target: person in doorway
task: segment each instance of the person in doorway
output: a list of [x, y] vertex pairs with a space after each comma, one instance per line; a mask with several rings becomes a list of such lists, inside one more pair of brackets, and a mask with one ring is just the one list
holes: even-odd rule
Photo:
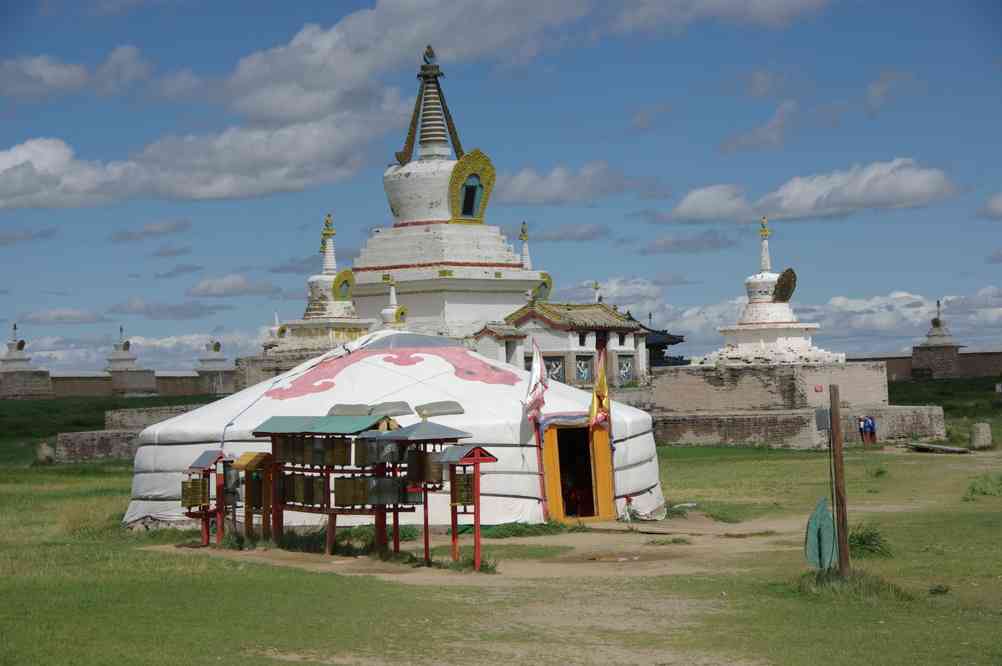
[[865, 418], [862, 416], [858, 416], [857, 419], [858, 430], [861, 443], [865, 448], [867, 442], [865, 426]]

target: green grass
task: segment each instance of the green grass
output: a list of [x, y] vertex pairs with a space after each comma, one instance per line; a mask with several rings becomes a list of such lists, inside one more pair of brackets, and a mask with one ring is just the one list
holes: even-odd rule
[[893, 554], [889, 544], [878, 527], [869, 523], [861, 522], [850, 528], [848, 539], [851, 557], [856, 558], [879, 557], [892, 557]]
[[[483, 557], [499, 561], [517, 559], [545, 559], [558, 557], [570, 552], [574, 549], [569, 546], [561, 546], [526, 544], [482, 544], [482, 551]], [[447, 559], [451, 557], [451, 546], [435, 546], [431, 549], [432, 559]], [[473, 555], [473, 546], [462, 545], [460, 549], [460, 560]]]
[[975, 422], [988, 422], [991, 426], [994, 443], [996, 447], [1002, 442], [1002, 397], [995, 392], [995, 385], [1002, 379], [990, 377], [980, 378], [946, 379], [912, 382], [892, 382], [888, 384], [890, 404], [919, 405], [939, 405], [943, 407], [947, 430], [947, 441], [954, 446], [968, 446], [971, 427]]
[[[482, 538], [491, 539], [500, 539], [524, 537], [546, 536], [558, 534], [588, 531], [588, 527], [582, 523], [569, 524], [556, 521], [550, 521], [546, 523], [534, 524], [516, 522], [482, 526], [481, 531]], [[465, 524], [457, 530], [459, 534], [472, 534], [473, 527]]]
[[53, 437], [60, 432], [104, 429], [104, 414], [106, 410], [190, 404], [203, 404], [216, 400], [218, 396], [159, 396], [139, 398], [105, 397], [67, 398], [36, 400], [0, 400], [0, 465], [25, 465], [33, 462], [37, 441]]

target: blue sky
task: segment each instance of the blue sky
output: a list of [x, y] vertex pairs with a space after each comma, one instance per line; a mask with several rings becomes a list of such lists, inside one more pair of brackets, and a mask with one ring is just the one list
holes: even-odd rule
[[795, 267], [800, 277], [795, 303], [801, 318], [823, 324], [815, 342], [836, 351], [896, 351], [921, 338], [939, 297], [955, 335], [974, 348], [1002, 346], [1002, 168], [998, 119], [1002, 117], [1002, 6], [994, 2], [897, 4], [818, 0], [561, 2], [197, 2], [193, 0], [15, 1], [0, 16], [0, 320], [17, 321], [38, 361], [54, 369], [98, 369], [120, 323], [137, 343], [144, 364], [166, 368], [190, 367], [208, 337], [220, 338], [231, 355], [252, 351], [275, 310], [284, 319], [302, 315], [306, 277], [318, 264], [319, 229], [325, 212], [334, 214], [343, 263], [373, 227], [390, 223], [380, 175], [402, 143], [423, 44], [433, 43], [447, 77], [442, 82], [465, 147], [487, 151], [501, 174], [487, 221], [508, 230], [529, 221], [534, 263], [554, 275], [560, 297], [588, 298], [585, 282], [600, 280], [606, 298], [689, 338], [681, 353], [698, 354], [720, 345], [716, 327], [733, 321], [740, 307], [743, 278], [757, 268], [757, 216], [773, 218], [773, 265]]

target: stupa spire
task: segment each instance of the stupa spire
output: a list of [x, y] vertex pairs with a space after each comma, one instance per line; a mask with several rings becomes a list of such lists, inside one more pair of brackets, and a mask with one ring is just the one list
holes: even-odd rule
[[322, 274], [327, 275], [336, 275], [337, 269], [334, 240], [335, 232], [332, 220], [332, 216], [328, 213], [325, 217], [324, 224], [321, 236], [321, 252], [323, 256], [323, 265]]
[[399, 307], [397, 299], [396, 286], [395, 282], [391, 280], [389, 283], [389, 301], [386, 307], [383, 308], [380, 313], [383, 324], [383, 328], [396, 328], [402, 322], [404, 313], [403, 308]]
[[450, 157], [450, 143], [457, 159], [462, 157], [463, 153], [458, 134], [449, 111], [439, 80], [444, 75], [437, 64], [437, 58], [432, 46], [428, 45], [423, 55], [423, 63], [417, 78], [421, 81], [412, 116], [405, 144], [402, 150], [395, 154], [398, 164], [403, 165], [411, 161], [413, 156], [415, 137], [418, 143], [418, 159], [445, 159]]
[[759, 233], [761, 240], [760, 272], [771, 272], [771, 261], [768, 238], [770, 237], [771, 232], [768, 226], [768, 221], [767, 217], [763, 216], [760, 221], [760, 229]]
[[532, 270], [532, 265], [528, 242], [529, 238], [527, 222], [523, 221], [521, 227], [519, 238], [522, 242], [521, 259], [523, 270]]

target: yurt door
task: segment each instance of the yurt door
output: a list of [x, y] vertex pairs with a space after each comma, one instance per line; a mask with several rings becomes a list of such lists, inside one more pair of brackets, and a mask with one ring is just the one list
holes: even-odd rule
[[612, 489], [612, 464], [607, 432], [601, 429], [590, 432], [587, 427], [568, 427], [552, 426], [546, 430], [544, 438], [544, 474], [550, 517], [556, 520], [615, 519], [615, 514]]

